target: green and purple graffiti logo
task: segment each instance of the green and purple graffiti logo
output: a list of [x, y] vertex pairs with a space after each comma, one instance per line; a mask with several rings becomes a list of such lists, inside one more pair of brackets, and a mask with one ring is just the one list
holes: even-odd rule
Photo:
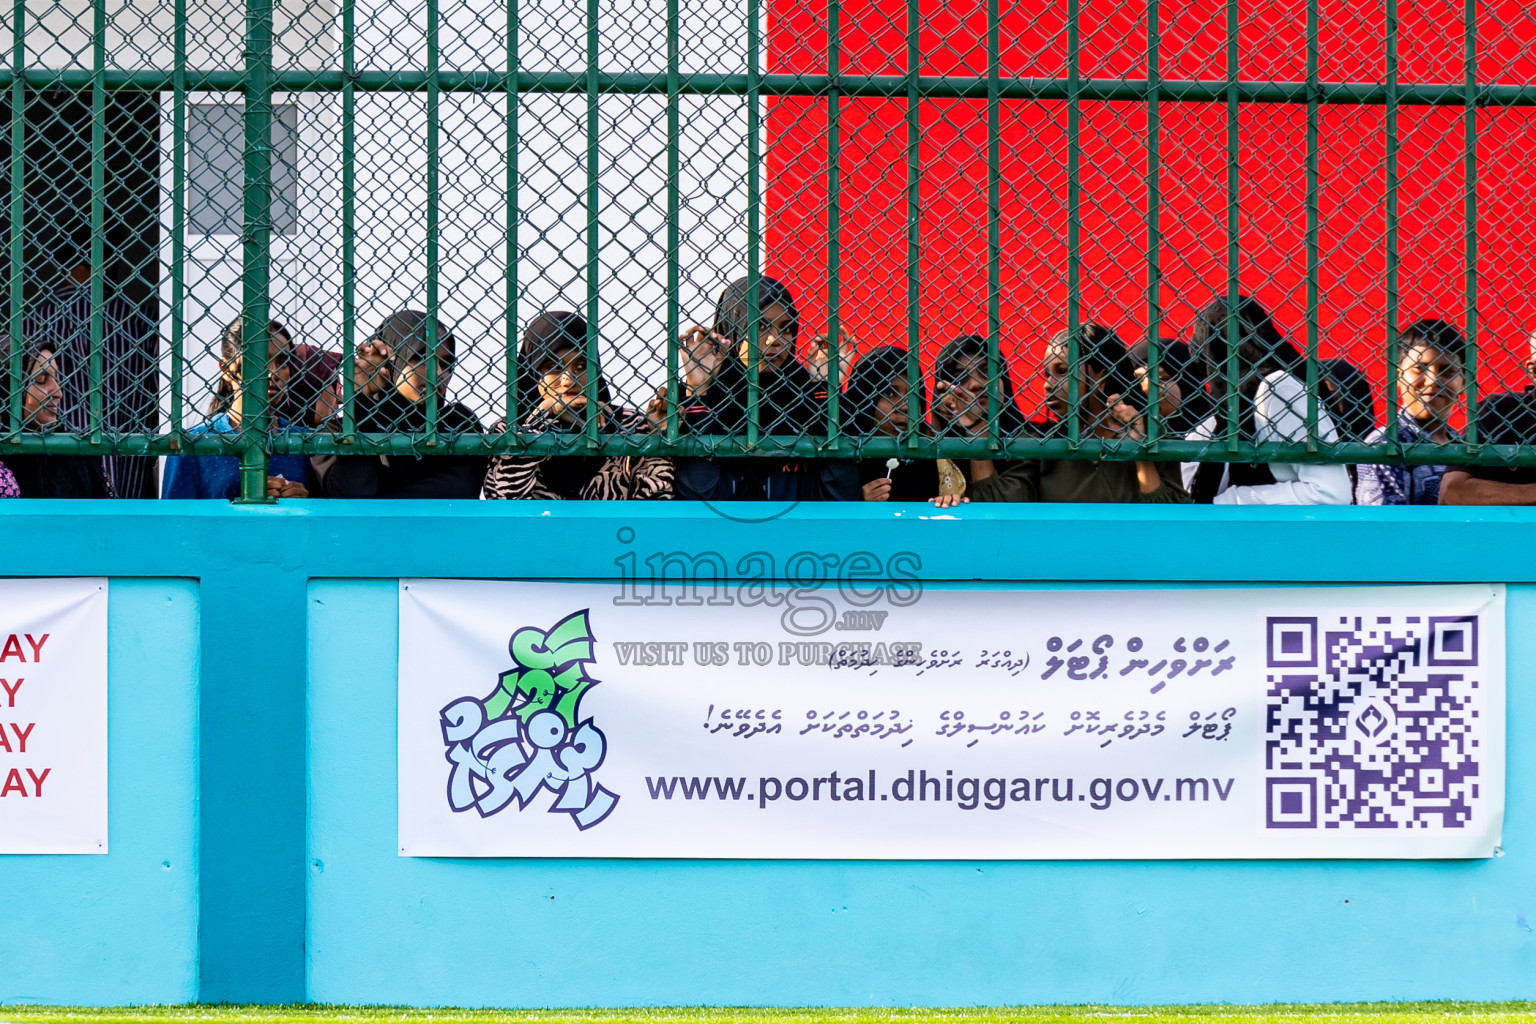
[[448, 804], [456, 813], [474, 808], [484, 818], [504, 810], [515, 798], [520, 811], [546, 787], [556, 795], [549, 812], [568, 814], [583, 831], [606, 819], [619, 799], [590, 777], [605, 759], [605, 735], [580, 715], [581, 698], [598, 682], [586, 673], [594, 658], [588, 608], [561, 619], [547, 631], [534, 627], [519, 628], [512, 635], [508, 647], [514, 667], [500, 674], [497, 688], [487, 698], [462, 697], [439, 712], [447, 759], [452, 766], [447, 787]]

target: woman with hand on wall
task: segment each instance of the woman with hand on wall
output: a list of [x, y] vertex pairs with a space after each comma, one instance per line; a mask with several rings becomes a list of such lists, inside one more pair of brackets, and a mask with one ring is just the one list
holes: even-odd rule
[[[165, 499], [233, 499], [241, 496], [240, 458], [230, 455], [170, 456], [166, 461], [161, 497]], [[227, 326], [221, 337], [218, 380], [207, 423], [193, 427], [189, 433], [231, 435], [239, 433], [243, 400], [242, 375], [243, 368], [242, 321], [238, 319]], [[308, 433], [308, 427], [290, 419], [296, 412], [290, 407], [292, 366], [292, 335], [275, 319], [268, 324], [267, 395], [274, 431]], [[301, 455], [272, 455], [268, 463], [267, 496], [273, 498], [301, 498], [309, 496], [309, 459]]]
[[[429, 318], [420, 311], [406, 310], [390, 315], [357, 351], [353, 369], [357, 429], [364, 433], [423, 433], [426, 429], [428, 385]], [[432, 499], [473, 499], [479, 497], [488, 461], [482, 456], [393, 454], [380, 456], [323, 456], [310, 460], [323, 496], [335, 498]], [[445, 400], [456, 354], [454, 335], [442, 323], [436, 323], [436, 351], [429, 355], [435, 360], [439, 443], [445, 444], [457, 436], [481, 433], [478, 419], [465, 405]]]
[[[526, 327], [519, 350], [518, 406], [528, 411], [521, 428], [524, 433], [559, 433], [578, 441], [590, 414], [597, 414], [601, 432], [641, 433], [651, 428], [645, 415], [613, 405], [605, 378], [586, 359], [587, 321], [572, 311], [541, 313]], [[672, 497], [673, 469], [670, 459], [638, 456], [543, 455], [493, 457], [484, 485], [485, 499], [601, 500], [656, 499]], [[596, 374], [597, 410], [588, 406], [589, 374]], [[504, 421], [494, 428], [505, 432]]]

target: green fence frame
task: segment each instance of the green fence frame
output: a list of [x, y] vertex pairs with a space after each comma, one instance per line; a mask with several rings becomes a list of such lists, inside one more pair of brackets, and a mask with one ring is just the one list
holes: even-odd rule
[[[443, 70], [439, 65], [439, 0], [427, 0], [425, 71], [357, 71], [354, 0], [340, 3], [340, 70], [292, 71], [273, 67], [273, 0], [245, 0], [245, 67], [207, 71], [187, 68], [186, 2], [177, 0], [172, 70], [107, 70], [105, 0], [93, 0], [91, 69], [57, 70], [27, 68], [25, 0], [14, 0], [12, 60], [0, 77], [11, 98], [9, 193], [12, 225], [23, 222], [24, 105], [28, 95], [43, 88], [86, 92], [92, 101], [91, 399], [88, 432], [41, 434], [23, 429], [20, 345], [9, 347], [10, 400], [0, 453], [226, 454], [241, 459], [243, 501], [264, 502], [267, 460], [271, 454], [587, 454], [750, 455], [1112, 459], [1498, 465], [1536, 465], [1536, 446], [1478, 443], [1477, 111], [1484, 107], [1536, 107], [1536, 85], [1480, 84], [1477, 79], [1478, 24], [1476, 0], [1464, 0], [1465, 81], [1406, 85], [1399, 81], [1397, 0], [1386, 0], [1385, 76], [1382, 82], [1319, 81], [1319, 0], [1307, 2], [1307, 78], [1303, 81], [1252, 81], [1239, 78], [1239, 0], [1225, 4], [1225, 76], [1216, 80], [1173, 80], [1160, 76], [1160, 0], [1146, 0], [1146, 79], [1100, 79], [1080, 75], [1080, 0], [1067, 0], [1065, 78], [1004, 78], [1000, 74], [998, 0], [987, 2], [986, 75], [920, 75], [918, 0], [906, 0], [907, 74], [841, 74], [838, 0], [828, 4], [827, 74], [762, 74], [761, 0], [745, 0], [746, 68], [743, 74], [685, 74], [679, 70], [678, 0], [668, 0], [666, 70], [658, 73], [608, 73], [599, 66], [599, 1], [587, 0], [586, 68], [543, 73], [520, 70], [517, 0], [508, 0], [507, 72]], [[595, 357], [598, 343], [598, 98], [605, 94], [651, 94], [666, 97], [668, 152], [667, 241], [669, 417], [655, 434], [605, 433], [592, 416], [578, 439], [515, 433], [446, 437], [437, 432], [437, 391], [429, 386], [426, 431], [417, 435], [359, 433], [350, 367], [354, 341], [355, 96], [360, 90], [422, 93], [427, 102], [427, 311], [432, 325], [437, 313], [438, 105], [443, 92], [507, 93], [509, 139], [517, 138], [517, 97], [540, 93], [586, 95], [588, 350]], [[987, 349], [992, 414], [984, 437], [965, 438], [921, 436], [917, 388], [909, 394], [911, 427], [899, 438], [850, 438], [840, 415], [837, 385], [829, 388], [828, 432], [820, 437], [769, 437], [759, 431], [756, 317], [749, 329], [749, 426], [744, 436], [680, 436], [678, 423], [679, 239], [679, 97], [741, 96], [746, 108], [748, 158], [747, 207], [749, 305], [756, 310], [762, 236], [759, 112], [764, 97], [814, 97], [827, 103], [830, 336], [837, 339], [840, 297], [839, 112], [843, 98], [894, 98], [907, 100], [906, 237], [909, 374], [919, 384], [920, 218], [919, 102], [925, 99], [986, 100], [989, 165]], [[1147, 116], [1146, 304], [1151, 340], [1147, 363], [1154, 394], [1159, 382], [1160, 113], [1168, 103], [1226, 105], [1226, 296], [1230, 313], [1238, 297], [1239, 111], [1244, 104], [1306, 105], [1306, 267], [1307, 441], [1293, 444], [1253, 444], [1237, 436], [1236, 387], [1228, 387], [1229, 432], [1215, 444], [1170, 437], [1152, 401], [1144, 440], [1106, 440], [1083, 436], [1076, 374], [1071, 378], [1066, 437], [1000, 437], [997, 412], [1000, 374], [999, 113], [1003, 101], [1065, 100], [1067, 110], [1069, 359], [1076, 365], [1081, 321], [1080, 116], [1084, 102], [1127, 101], [1144, 104]], [[1319, 297], [1319, 108], [1325, 105], [1380, 105], [1386, 112], [1386, 279], [1389, 424], [1397, 419], [1398, 111], [1405, 106], [1457, 107], [1464, 111], [1466, 443], [1434, 445], [1319, 443], [1316, 369]], [[190, 93], [236, 92], [244, 96], [243, 415], [237, 436], [190, 435], [181, 419], [180, 373], [172, 383], [172, 421], [164, 434], [111, 434], [102, 425], [104, 110], [109, 93], [170, 93], [176, 111], [169, 346], [179, 367], [184, 338], [185, 111]], [[338, 431], [308, 435], [273, 434], [267, 402], [265, 346], [271, 259], [271, 133], [273, 93], [338, 92], [342, 103], [342, 416]], [[10, 235], [10, 337], [22, 334], [22, 232]], [[507, 421], [516, 423], [517, 324], [509, 316], [505, 352]], [[508, 231], [505, 287], [509, 310], [518, 294], [518, 241]], [[518, 163], [513, 146], [506, 167], [508, 223], [517, 222]], [[844, 378], [835, 343], [829, 349], [833, 384]], [[1235, 345], [1229, 343], [1228, 384], [1237, 378]], [[427, 360], [429, 383], [435, 383], [435, 361]]]

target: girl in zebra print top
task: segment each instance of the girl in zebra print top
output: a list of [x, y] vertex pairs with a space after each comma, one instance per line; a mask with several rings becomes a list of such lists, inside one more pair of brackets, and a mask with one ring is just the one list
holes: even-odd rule
[[[541, 314], [530, 323], [520, 345], [518, 394], [519, 408], [532, 410], [520, 428], [527, 433], [566, 432], [575, 435], [586, 426], [588, 373], [596, 371], [599, 425], [604, 432], [640, 432], [650, 429], [644, 414], [614, 406], [604, 379], [596, 367], [589, 367], [585, 355], [586, 321], [574, 312], [559, 311]], [[666, 458], [632, 456], [614, 457], [562, 455], [529, 457], [501, 456], [492, 459], [482, 494], [488, 499], [600, 500], [640, 500], [673, 497], [673, 463]], [[506, 430], [504, 421], [495, 429]]]

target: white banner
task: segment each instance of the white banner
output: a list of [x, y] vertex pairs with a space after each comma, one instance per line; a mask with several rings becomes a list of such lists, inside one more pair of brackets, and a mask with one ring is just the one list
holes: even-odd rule
[[877, 584], [845, 577], [817, 589], [703, 582], [692, 590], [658, 585], [401, 580], [398, 731], [400, 855], [914, 859], [1459, 858], [1492, 856], [1501, 839], [1504, 792], [1504, 590], [1502, 585], [1170, 590], [957, 589], [919, 583]]
[[107, 747], [107, 580], [96, 578], [0, 580], [0, 854], [104, 854], [108, 852]]

